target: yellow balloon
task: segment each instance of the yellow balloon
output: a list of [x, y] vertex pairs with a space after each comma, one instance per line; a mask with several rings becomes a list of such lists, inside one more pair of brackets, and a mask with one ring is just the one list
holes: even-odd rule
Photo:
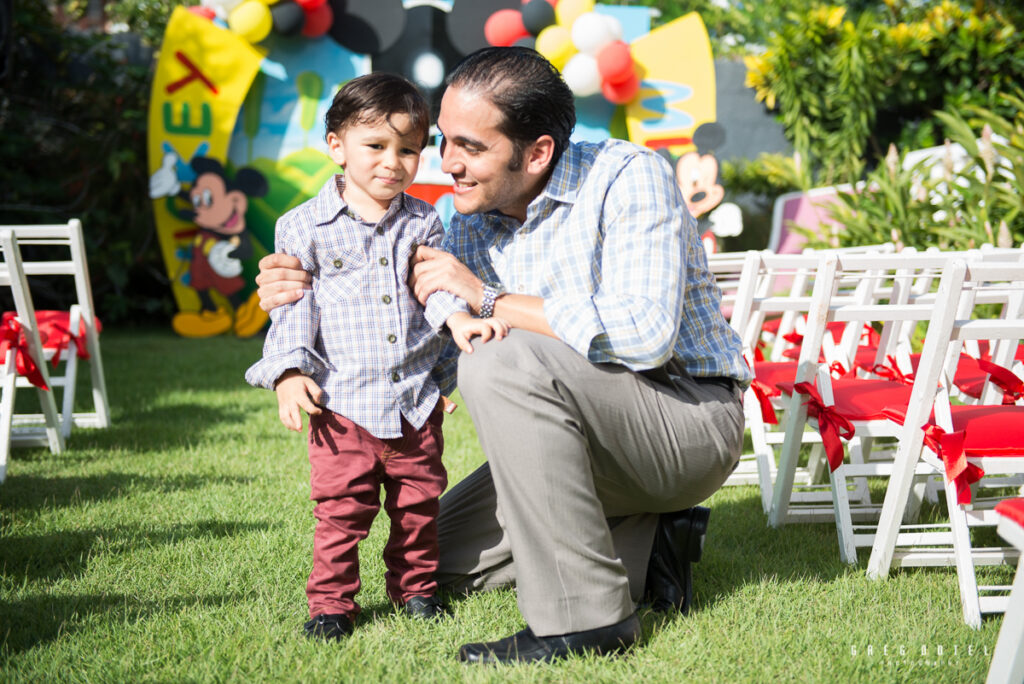
[[258, 0], [246, 0], [229, 12], [228, 21], [230, 29], [251, 43], [256, 43], [266, 38], [272, 27], [272, 17], [268, 6]]
[[583, 14], [593, 11], [595, 6], [594, 0], [560, 0], [555, 8], [556, 20], [557, 24], [567, 28], [571, 28], [576, 19]]
[[537, 35], [535, 43], [535, 50], [541, 54], [557, 68], [561, 70], [572, 55], [577, 51], [571, 39], [571, 33], [568, 29], [558, 24], [554, 24], [545, 28]]

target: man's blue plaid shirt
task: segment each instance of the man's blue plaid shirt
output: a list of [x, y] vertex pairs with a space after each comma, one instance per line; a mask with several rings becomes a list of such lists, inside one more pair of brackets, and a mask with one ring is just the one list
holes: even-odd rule
[[[525, 224], [496, 212], [454, 216], [442, 246], [468, 266], [483, 281], [500, 281], [508, 291], [542, 297], [547, 322], [562, 340], [594, 363], [615, 362], [636, 371], [660, 367], [675, 356], [693, 376], [726, 376], [748, 385], [752, 374], [741, 356], [740, 340], [719, 311], [721, 294], [711, 274], [694, 219], [688, 212], [671, 168], [659, 155], [626, 141], [610, 140], [600, 144], [570, 144], [541, 194], [529, 204]], [[455, 351], [450, 346], [436, 376], [443, 392], [449, 393], [455, 383]]]

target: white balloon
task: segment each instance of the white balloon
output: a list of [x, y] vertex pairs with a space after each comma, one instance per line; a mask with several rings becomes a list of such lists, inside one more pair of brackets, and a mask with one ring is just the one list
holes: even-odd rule
[[596, 60], [593, 56], [582, 52], [573, 55], [562, 69], [562, 75], [566, 83], [576, 96], [583, 97], [593, 95], [600, 91], [601, 85], [601, 79]]
[[622, 40], [623, 34], [623, 28], [619, 19], [613, 16], [601, 14], [604, 19], [612, 36], [611, 42]]
[[589, 12], [579, 16], [572, 25], [571, 32], [572, 42], [580, 52], [595, 55], [604, 46], [616, 40], [614, 28], [604, 15], [594, 12]]

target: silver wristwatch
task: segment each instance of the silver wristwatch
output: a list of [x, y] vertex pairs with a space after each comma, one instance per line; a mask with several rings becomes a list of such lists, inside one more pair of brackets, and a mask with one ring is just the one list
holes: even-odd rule
[[483, 286], [483, 294], [479, 314], [479, 318], [489, 318], [493, 316], [495, 303], [497, 299], [506, 293], [504, 286], [499, 282], [486, 282]]

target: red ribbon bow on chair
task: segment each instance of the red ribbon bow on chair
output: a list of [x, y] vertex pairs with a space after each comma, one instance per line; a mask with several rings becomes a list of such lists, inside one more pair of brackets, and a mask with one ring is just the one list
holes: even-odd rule
[[853, 424], [833, 407], [825, 405], [814, 385], [807, 382], [801, 382], [794, 385], [794, 391], [807, 396], [808, 400], [804, 402], [808, 409], [808, 415], [818, 421], [818, 428], [822, 438], [822, 444], [827, 456], [831, 472], [835, 471], [843, 462], [844, 453], [840, 437], [849, 440], [854, 436], [855, 432]]
[[760, 405], [763, 422], [767, 424], [777, 424], [778, 420], [773, 406], [769, 397], [772, 392], [772, 388], [766, 383], [755, 378], [751, 382], [751, 388]]
[[72, 333], [66, 328], [53, 322], [52, 328], [56, 333], [60, 335], [60, 339], [55, 348], [55, 352], [52, 361], [52, 363], [55, 369], [59, 363], [63, 350], [69, 348], [70, 344], [74, 344], [78, 359], [89, 359], [88, 349], [82, 336], [76, 335]]
[[897, 362], [893, 356], [887, 354], [886, 359], [888, 365], [881, 364], [877, 364], [872, 367], [870, 372], [882, 378], [892, 381], [907, 385], [913, 385], [914, 373], [905, 374], [899, 370]]
[[0, 354], [6, 355], [8, 349], [13, 345], [16, 350], [16, 372], [25, 377], [35, 386], [43, 390], [50, 390], [43, 377], [38, 366], [28, 350], [27, 340], [23, 334], [21, 325], [16, 319], [12, 318], [0, 325]]
[[1015, 404], [1017, 400], [1024, 397], [1024, 382], [1011, 371], [1001, 366], [979, 358], [977, 362], [978, 367], [990, 376], [991, 381], [1003, 391], [1003, 405]]
[[953, 482], [956, 489], [958, 503], [962, 505], [971, 503], [972, 498], [970, 485], [980, 480], [985, 474], [981, 468], [968, 462], [964, 451], [965, 431], [947, 433], [939, 426], [931, 424], [924, 427], [924, 444], [933, 450], [941, 459], [945, 467], [947, 481]]

